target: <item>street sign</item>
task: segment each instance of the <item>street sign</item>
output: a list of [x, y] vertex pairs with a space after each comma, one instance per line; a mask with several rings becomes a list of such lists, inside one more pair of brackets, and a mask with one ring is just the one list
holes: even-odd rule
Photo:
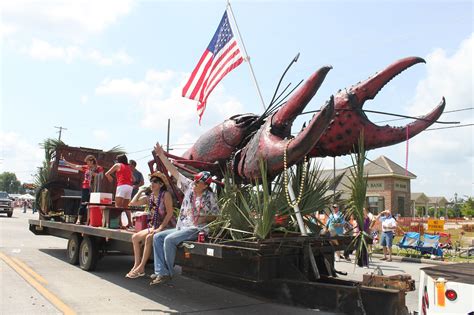
[[443, 232], [444, 230], [444, 220], [432, 219], [428, 219], [428, 231], [437, 232]]

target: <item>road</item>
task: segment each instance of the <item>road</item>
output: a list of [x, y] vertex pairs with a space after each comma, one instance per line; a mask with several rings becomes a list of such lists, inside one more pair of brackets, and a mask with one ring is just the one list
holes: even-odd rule
[[[124, 276], [133, 263], [133, 257], [124, 255], [105, 256], [99, 263], [96, 272], [86, 272], [66, 262], [65, 255], [67, 240], [49, 236], [36, 236], [28, 230], [28, 219], [38, 217], [30, 212], [23, 214], [20, 209], [15, 209], [13, 217], [0, 216], [0, 258], [1, 305], [0, 314], [29, 314], [33, 313], [52, 314], [135, 314], [139, 313], [154, 314], [184, 313], [203, 314], [259, 314], [263, 313], [282, 314], [329, 314], [329, 313], [271, 303], [200, 282], [180, 275], [175, 276], [172, 282], [163, 286], [149, 287], [147, 278], [127, 279]], [[374, 262], [374, 265], [380, 265], [387, 274], [407, 272], [418, 278], [420, 264]], [[337, 264], [337, 269], [348, 271], [350, 278], [360, 279], [367, 269], [355, 268], [353, 264], [342, 262]], [[411, 311], [417, 306], [416, 294], [410, 292], [407, 304]], [[147, 273], [151, 272], [152, 264], [147, 266]]]

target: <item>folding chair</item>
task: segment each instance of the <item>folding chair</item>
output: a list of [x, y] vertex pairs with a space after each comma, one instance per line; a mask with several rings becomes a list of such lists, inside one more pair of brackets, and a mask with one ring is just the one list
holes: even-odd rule
[[419, 246], [420, 240], [420, 234], [417, 232], [406, 232], [403, 237], [398, 244], [397, 244], [400, 249], [405, 249], [408, 254], [408, 250], [411, 250], [416, 251], [418, 246]]
[[446, 253], [453, 248], [451, 238], [451, 234], [449, 233], [443, 232], [439, 232], [438, 235], [440, 236], [439, 243], [439, 247], [442, 251]]
[[438, 235], [424, 234], [417, 249], [422, 255], [425, 254], [429, 254], [439, 256], [443, 256], [443, 252], [442, 251], [439, 247], [439, 242], [440, 236]]

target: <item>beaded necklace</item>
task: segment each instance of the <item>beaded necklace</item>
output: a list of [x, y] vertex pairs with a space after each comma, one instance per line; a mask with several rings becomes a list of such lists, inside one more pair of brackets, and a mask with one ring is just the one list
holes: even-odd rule
[[197, 223], [199, 219], [202, 208], [203, 210], [204, 204], [203, 205], [204, 194], [205, 192], [202, 194], [199, 206], [197, 210], [197, 216], [195, 216], [196, 208], [195, 204], [196, 202], [196, 198], [194, 192], [194, 190], [192, 190], [191, 193], [191, 205], [192, 221], [195, 226], [197, 226]]
[[[152, 226], [155, 230], [157, 228], [159, 207], [161, 203], [162, 196], [163, 196], [165, 191], [164, 190], [160, 190], [157, 200], [155, 204], [156, 207], [155, 207], [152, 219]], [[149, 208], [150, 210], [153, 209], [154, 194], [152, 194], [149, 199]]]

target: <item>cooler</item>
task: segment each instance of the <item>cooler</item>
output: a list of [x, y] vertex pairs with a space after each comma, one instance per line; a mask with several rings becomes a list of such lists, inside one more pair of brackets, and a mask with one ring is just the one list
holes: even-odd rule
[[90, 206], [88, 207], [89, 217], [89, 225], [92, 226], [97, 227], [101, 227], [102, 225], [102, 210], [100, 206]]
[[135, 219], [135, 223], [134, 225], [135, 229], [137, 232], [145, 229], [148, 228], [148, 214], [141, 214], [143, 215], [136, 216]]
[[90, 203], [101, 204], [112, 204], [113, 197], [111, 193], [94, 192], [90, 194]]

